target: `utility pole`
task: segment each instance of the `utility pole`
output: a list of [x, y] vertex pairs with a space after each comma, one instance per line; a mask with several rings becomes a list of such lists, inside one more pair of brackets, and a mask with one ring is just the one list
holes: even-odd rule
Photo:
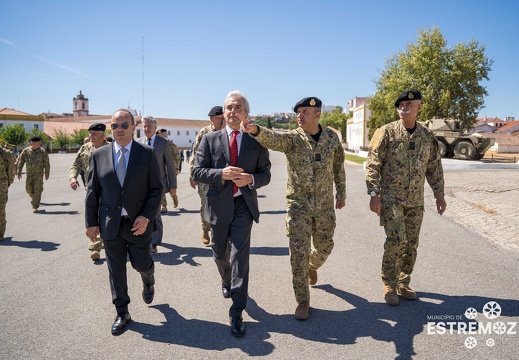
[[145, 115], [144, 108], [144, 38], [142, 35], [142, 46], [141, 50], [142, 68], [142, 112], [141, 116], [143, 117]]

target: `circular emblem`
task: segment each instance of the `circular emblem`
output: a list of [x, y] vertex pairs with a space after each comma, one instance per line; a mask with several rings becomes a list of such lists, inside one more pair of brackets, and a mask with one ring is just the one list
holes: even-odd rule
[[501, 334], [499, 335], [505, 334], [506, 330], [506, 325], [502, 322], [498, 322], [493, 324], [493, 332], [496, 334]]
[[466, 348], [471, 349], [475, 348], [477, 345], [477, 339], [473, 337], [470, 337], [466, 338], [464, 343], [466, 347]]
[[501, 308], [499, 304], [495, 301], [491, 301], [491, 302], [486, 303], [483, 308], [483, 312], [485, 317], [488, 319], [494, 319], [500, 316], [501, 312]]
[[311, 99], [310, 101], [310, 105], [313, 106], [317, 105], [316, 104], [316, 103], [315, 99]]
[[411, 92], [409, 92], [407, 96], [408, 96], [409, 99], [414, 99], [414, 94]]
[[465, 312], [465, 314], [464, 314], [467, 319], [472, 319], [476, 318], [477, 314], [477, 312], [475, 308], [468, 308]]
[[486, 344], [488, 347], [492, 347], [496, 344], [495, 343], [494, 339], [490, 338], [486, 340]]

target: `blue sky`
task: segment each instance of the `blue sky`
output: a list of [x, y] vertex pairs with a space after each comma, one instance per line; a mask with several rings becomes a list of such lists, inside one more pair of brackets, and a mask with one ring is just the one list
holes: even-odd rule
[[[114, 1], [0, 0], [0, 77], [0, 107], [9, 107], [33, 114], [50, 111], [59, 113], [72, 111], [72, 98], [81, 91], [89, 98], [91, 114], [110, 114], [119, 108], [128, 106], [156, 117], [206, 119], [210, 107], [221, 104], [228, 91], [240, 89], [249, 97], [252, 114], [289, 111], [298, 100], [307, 96], [317, 96], [327, 105], [345, 105], [350, 98], [374, 95], [374, 82], [385, 65], [385, 60], [416, 40], [419, 30], [434, 26], [441, 30], [450, 47], [473, 39], [486, 46], [486, 56], [494, 60], [489, 81], [484, 83], [489, 93], [479, 116], [499, 117], [512, 116], [519, 120], [519, 3], [512, 1], [418, 1], [414, 2], [323, 0], [277, 1], [191, 0], [175, 1]], [[144, 52], [144, 88], [142, 84], [142, 56]]]

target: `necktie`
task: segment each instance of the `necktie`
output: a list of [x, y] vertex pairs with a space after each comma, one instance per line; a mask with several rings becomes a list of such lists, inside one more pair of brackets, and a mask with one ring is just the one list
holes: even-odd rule
[[147, 145], [151, 146], [151, 138], [148, 138], [147, 141]]
[[126, 163], [124, 154], [126, 153], [127, 149], [125, 148], [121, 148], [119, 152], [119, 157], [117, 161], [116, 173], [118, 178], [121, 185], [122, 186], [123, 185], [126, 174]]
[[[233, 131], [232, 136], [230, 143], [230, 150], [231, 164], [232, 166], [236, 166], [238, 158], [238, 151], [237, 136], [239, 133], [239, 131]], [[238, 191], [238, 187], [234, 184], [233, 190], [233, 194], [234, 194]]]

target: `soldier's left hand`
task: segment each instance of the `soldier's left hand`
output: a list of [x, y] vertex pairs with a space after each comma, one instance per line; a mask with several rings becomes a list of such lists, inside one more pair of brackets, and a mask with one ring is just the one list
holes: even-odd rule
[[49, 175], [47, 174], [45, 174], [45, 180], [47, 181], [49, 177]]
[[337, 199], [336, 202], [335, 209], [342, 209], [345, 205], [346, 203], [346, 199]]
[[446, 208], [446, 202], [444, 198], [442, 197], [443, 198], [438, 198], [436, 199], [436, 203], [438, 214], [442, 215], [444, 212]]

